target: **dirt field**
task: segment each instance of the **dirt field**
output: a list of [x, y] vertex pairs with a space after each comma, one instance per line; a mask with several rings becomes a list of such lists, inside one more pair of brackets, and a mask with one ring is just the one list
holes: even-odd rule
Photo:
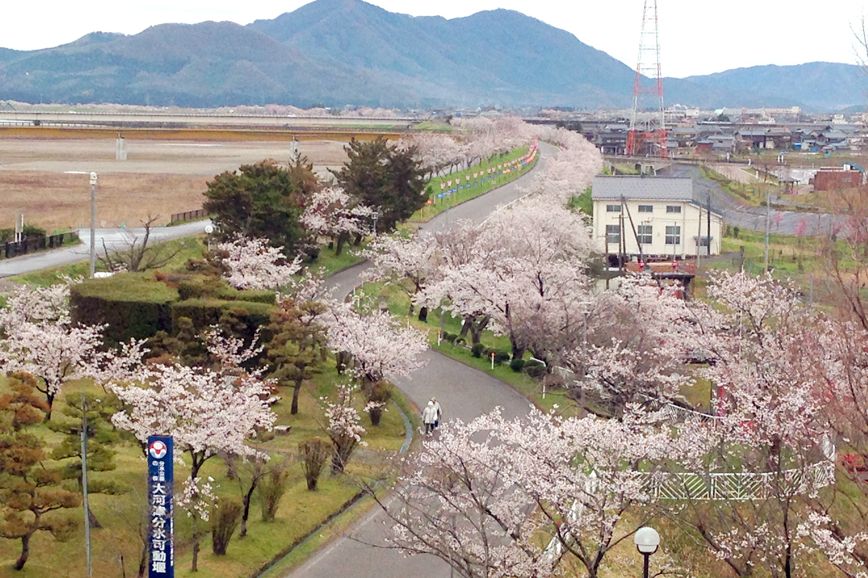
[[[0, 228], [13, 227], [16, 213], [24, 212], [26, 222], [51, 230], [82, 227], [89, 222], [89, 179], [87, 173], [94, 170], [99, 174], [97, 220], [99, 227], [134, 226], [150, 214], [159, 215], [161, 222], [168, 222], [170, 214], [200, 208], [206, 182], [216, 174], [268, 158], [284, 162], [292, 155], [288, 142], [190, 142], [126, 139], [127, 161], [115, 161], [115, 139], [61, 139], [57, 140], [0, 138]], [[297, 144], [300, 152], [312, 160], [318, 173], [327, 174], [326, 168], [338, 168], [345, 159], [342, 142], [324, 141], [303, 141]]]

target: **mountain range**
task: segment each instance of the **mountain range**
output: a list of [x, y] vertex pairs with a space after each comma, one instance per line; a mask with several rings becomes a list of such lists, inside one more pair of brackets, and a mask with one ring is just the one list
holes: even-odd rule
[[[93, 32], [69, 44], [40, 50], [20, 51], [0, 48], [0, 99], [29, 102], [110, 103], [203, 107], [268, 103], [339, 106], [347, 104], [409, 108], [557, 106], [585, 108], [629, 108], [635, 72], [629, 66], [584, 43], [571, 34], [512, 10], [485, 11], [464, 18], [416, 17], [393, 13], [359, 0], [318, 0], [271, 20], [259, 20], [245, 26], [229, 22], [205, 22], [191, 25], [167, 24], [153, 26], [136, 35]], [[806, 109], [832, 111], [864, 103], [866, 79], [860, 66], [818, 62], [794, 66], [758, 66], [702, 76], [664, 80], [666, 102], [709, 108], [725, 106], [800, 106]]]

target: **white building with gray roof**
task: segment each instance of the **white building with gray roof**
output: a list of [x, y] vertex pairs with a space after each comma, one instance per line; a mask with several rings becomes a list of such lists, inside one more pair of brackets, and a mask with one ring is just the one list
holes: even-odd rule
[[609, 256], [610, 262], [616, 262], [619, 253], [631, 258], [641, 258], [655, 260], [697, 256], [697, 246], [702, 256], [720, 254], [723, 225], [722, 216], [713, 210], [709, 213], [704, 199], [699, 199], [695, 193], [692, 179], [648, 176], [599, 176], [594, 179], [592, 187], [593, 215], [593, 234], [597, 249]]

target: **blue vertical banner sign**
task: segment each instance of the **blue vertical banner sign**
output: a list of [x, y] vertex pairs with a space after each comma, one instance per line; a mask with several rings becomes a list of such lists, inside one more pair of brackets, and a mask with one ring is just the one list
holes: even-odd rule
[[173, 439], [169, 436], [149, 436], [147, 445], [149, 524], [148, 540], [149, 558], [149, 578], [174, 578], [173, 523]]

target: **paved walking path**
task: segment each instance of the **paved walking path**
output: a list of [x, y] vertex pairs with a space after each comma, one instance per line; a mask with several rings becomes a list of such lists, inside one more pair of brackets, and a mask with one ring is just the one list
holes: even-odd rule
[[[89, 259], [90, 229], [80, 229], [79, 234], [81, 244], [53, 250], [49, 250], [13, 258], [0, 260], [0, 278], [72, 264]], [[124, 248], [133, 236], [143, 237], [144, 229], [139, 228], [117, 229], [95, 229], [96, 251], [98, 256], [103, 253], [103, 241], [110, 250]], [[204, 227], [211, 222], [207, 220], [187, 223], [171, 227], [152, 227], [149, 243], [156, 243], [204, 233]]]
[[[377, 508], [359, 521], [343, 536], [325, 548], [288, 576], [300, 578], [372, 577], [383, 578], [446, 578], [452, 575], [447, 564], [431, 556], [406, 557], [398, 551], [376, 547], [369, 544], [384, 546], [389, 524], [387, 517]], [[445, 422], [455, 418], [468, 421], [500, 405], [506, 418], [524, 416], [529, 410], [530, 402], [507, 385], [488, 375], [429, 349], [424, 355], [426, 365], [406, 378], [393, 378], [394, 383], [419, 407], [423, 407], [432, 396], [436, 396], [443, 408]], [[523, 194], [522, 188], [528, 181], [532, 171], [512, 183], [445, 212], [423, 226], [422, 229], [432, 231], [447, 228], [460, 219], [481, 221], [498, 207], [517, 199]], [[370, 265], [363, 263], [335, 275], [327, 281], [338, 297], [346, 295], [359, 284], [359, 274]], [[539, 169], [555, 152], [554, 146], [542, 145]]]

